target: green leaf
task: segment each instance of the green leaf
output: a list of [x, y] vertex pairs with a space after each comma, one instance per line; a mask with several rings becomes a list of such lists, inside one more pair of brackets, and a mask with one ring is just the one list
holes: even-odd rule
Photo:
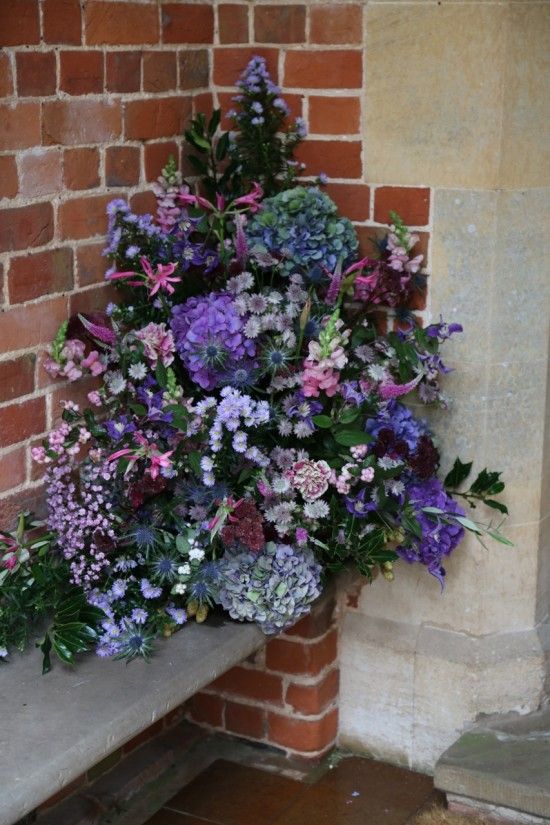
[[424, 513], [437, 515], [444, 514], [444, 511], [439, 508], [435, 507], [431, 507], [430, 506], [426, 507], [423, 507], [422, 509]]
[[312, 417], [312, 420], [316, 426], [322, 428], [327, 429], [331, 427], [333, 423], [332, 419], [329, 416], [320, 414], [321, 415], [316, 415]]
[[472, 466], [472, 462], [462, 463], [459, 458], [456, 458], [453, 467], [444, 480], [444, 486], [455, 490], [464, 482], [470, 473]]
[[183, 554], [187, 554], [189, 552], [190, 546], [188, 539], [184, 536], [179, 533], [176, 537], [176, 547], [179, 553]]
[[37, 645], [41, 651], [43, 655], [42, 672], [43, 675], [51, 671], [51, 659], [50, 655], [52, 647], [51, 639], [47, 632], [42, 642], [38, 642]]
[[347, 408], [342, 414], [339, 419], [339, 423], [344, 424], [348, 424], [354, 422], [358, 418], [359, 414], [359, 410], [356, 408]]
[[490, 499], [485, 499], [484, 502], [487, 506], [497, 510], [502, 513], [508, 515], [508, 508], [503, 503]]
[[343, 446], [356, 446], [369, 443], [373, 440], [371, 436], [359, 430], [346, 430], [334, 433], [334, 438], [337, 443]]
[[215, 152], [216, 160], [221, 161], [226, 157], [229, 145], [229, 133], [225, 131], [221, 136], [217, 143]]
[[415, 536], [420, 539], [422, 538], [422, 530], [420, 525], [417, 519], [412, 515], [407, 513], [403, 513], [401, 517], [401, 523], [404, 528]]
[[200, 152], [208, 152], [210, 149], [210, 144], [208, 140], [199, 134], [195, 131], [187, 130], [185, 132], [185, 137], [188, 142], [189, 143]]
[[455, 520], [461, 524], [464, 527], [470, 531], [479, 534], [483, 534], [483, 530], [474, 522], [470, 519], [466, 517], [460, 516], [454, 516]]
[[492, 530], [488, 529], [487, 532], [489, 536], [490, 536], [495, 540], [507, 546], [514, 547], [514, 543], [512, 542], [496, 530]]
[[221, 109], [217, 107], [213, 112], [208, 125], [208, 133], [211, 138], [214, 135], [220, 123], [221, 117]]
[[201, 458], [201, 454], [195, 451], [190, 453], [187, 458], [189, 466], [195, 475], [200, 476], [201, 474], [201, 468], [200, 464]]
[[166, 367], [162, 363], [161, 361], [158, 361], [155, 371], [155, 376], [158, 383], [161, 388], [164, 389], [167, 387], [167, 382], [168, 380]]
[[129, 405], [130, 409], [138, 416], [142, 417], [147, 414], [147, 408], [143, 405], [134, 402], [130, 402]]

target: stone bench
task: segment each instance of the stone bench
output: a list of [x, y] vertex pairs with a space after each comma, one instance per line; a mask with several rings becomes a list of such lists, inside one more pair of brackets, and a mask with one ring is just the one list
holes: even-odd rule
[[52, 672], [42, 677], [40, 656], [37, 651], [28, 651], [0, 669], [0, 825], [11, 825], [77, 778], [88, 768], [99, 762], [232, 667], [264, 645], [265, 637], [256, 626], [226, 622], [217, 626], [191, 624], [165, 642], [159, 642], [151, 661], [136, 660], [127, 665], [119, 661], [101, 660], [92, 655], [82, 658], [77, 667], [70, 669], [56, 662]]

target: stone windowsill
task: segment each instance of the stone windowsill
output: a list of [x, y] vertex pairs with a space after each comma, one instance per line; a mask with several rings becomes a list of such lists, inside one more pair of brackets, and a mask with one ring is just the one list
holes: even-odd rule
[[0, 669], [0, 825], [11, 825], [98, 762], [190, 697], [204, 686], [265, 644], [265, 637], [256, 626], [226, 622], [217, 626], [191, 624], [165, 643], [159, 642], [151, 662], [138, 660], [126, 665], [119, 661], [100, 660], [93, 656], [84, 657], [74, 670], [56, 663], [51, 673], [41, 677], [39, 652], [31, 650]]

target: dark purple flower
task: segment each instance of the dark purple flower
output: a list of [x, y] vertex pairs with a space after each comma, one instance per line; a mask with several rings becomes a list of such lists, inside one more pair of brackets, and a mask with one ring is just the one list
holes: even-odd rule
[[122, 415], [117, 419], [107, 421], [105, 425], [105, 429], [110, 438], [114, 441], [118, 441], [125, 435], [135, 432], [136, 428], [135, 424], [126, 416]]
[[[353, 515], [358, 518], [365, 518], [371, 512], [375, 511], [378, 505], [372, 498], [367, 501], [365, 500], [368, 492], [365, 486], [356, 496], [346, 496], [344, 500], [347, 510]], [[372, 491], [369, 491], [369, 495], [372, 495]]]

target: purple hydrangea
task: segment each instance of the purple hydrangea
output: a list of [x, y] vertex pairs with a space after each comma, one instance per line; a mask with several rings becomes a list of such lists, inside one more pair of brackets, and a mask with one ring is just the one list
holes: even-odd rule
[[191, 379], [204, 389], [210, 390], [216, 387], [224, 375], [229, 364], [234, 363], [245, 357], [253, 358], [255, 354], [254, 342], [246, 338], [243, 331], [248, 317], [239, 315], [231, 295], [221, 292], [212, 292], [206, 296], [192, 297], [184, 303], [173, 308], [171, 325], [179, 355], [190, 374]]
[[447, 494], [440, 480], [435, 478], [412, 484], [407, 488], [407, 495], [415, 510], [415, 515], [423, 532], [421, 539], [409, 535], [411, 542], [409, 546], [398, 546], [397, 551], [400, 557], [411, 563], [417, 562], [426, 565], [429, 572], [439, 580], [443, 588], [444, 585], [445, 570], [442, 564], [443, 559], [450, 554], [461, 541], [464, 533], [463, 527], [454, 520], [450, 522], [444, 521], [437, 515], [429, 515], [423, 511], [423, 507], [434, 507], [451, 516], [464, 516], [464, 511], [460, 505]]
[[391, 429], [397, 439], [405, 441], [411, 451], [415, 451], [422, 436], [430, 433], [424, 421], [417, 419], [407, 407], [393, 399], [382, 407], [375, 418], [368, 419], [366, 426], [367, 432], [376, 438], [382, 429]]
[[309, 549], [296, 550], [289, 545], [268, 542], [261, 553], [246, 552], [227, 555], [220, 560], [218, 569], [220, 577], [216, 599], [229, 613], [231, 617], [240, 621], [250, 621], [258, 623], [263, 632], [267, 634], [276, 633], [293, 624], [303, 615], [309, 612], [311, 603], [320, 595], [321, 566], [315, 561], [313, 554]]

